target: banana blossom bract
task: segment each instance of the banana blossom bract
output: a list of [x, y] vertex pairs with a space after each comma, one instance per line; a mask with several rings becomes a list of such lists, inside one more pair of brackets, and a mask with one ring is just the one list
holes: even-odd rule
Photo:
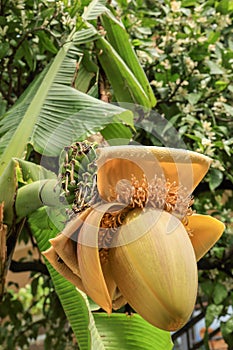
[[143, 318], [155, 326], [165, 330], [174, 331], [182, 327], [188, 320], [194, 308], [197, 292], [197, 261], [210, 249], [223, 233], [224, 225], [215, 218], [194, 213], [190, 208], [192, 201], [191, 193], [206, 174], [211, 162], [210, 158], [194, 152], [178, 149], [138, 146], [112, 146], [98, 149], [97, 169], [97, 185], [101, 200], [93, 206], [85, 210], [68, 223], [61, 234], [51, 240], [51, 248], [43, 253], [57, 271], [92, 298], [101, 307], [109, 313], [114, 309], [118, 309], [128, 302]]

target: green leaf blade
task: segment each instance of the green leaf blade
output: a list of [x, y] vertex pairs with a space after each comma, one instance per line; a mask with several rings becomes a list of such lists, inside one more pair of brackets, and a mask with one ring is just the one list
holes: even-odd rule
[[[143, 89], [134, 75], [122, 59], [114, 49], [104, 38], [100, 38], [100, 39], [96, 41], [96, 45], [99, 50], [98, 58], [113, 88], [115, 96], [118, 102], [127, 102], [132, 103], [143, 106], [149, 108], [151, 107], [151, 103], [148, 97]], [[108, 63], [111, 62], [111, 64]]]
[[134, 75], [142, 87], [150, 101], [150, 107], [154, 107], [156, 103], [156, 99], [153, 92], [145, 73], [129, 40], [129, 36], [121, 23], [117, 21], [117, 19], [111, 15], [110, 11], [106, 12], [108, 13], [102, 15], [101, 19], [104, 27], [106, 31], [108, 40], [112, 46], [120, 56], [127, 65]]
[[222, 183], [223, 179], [223, 174], [220, 170], [213, 168], [212, 168], [209, 174], [209, 186], [211, 191], [213, 191]]
[[106, 350], [114, 349], [129, 350], [151, 350], [152, 348], [158, 350], [171, 350], [173, 346], [171, 339], [170, 333], [154, 327], [144, 320], [137, 314], [129, 315], [117, 313], [109, 315], [102, 313], [94, 313], [95, 322], [103, 342]]
[[[66, 56], [69, 45], [67, 46], [63, 46], [60, 50], [41, 83], [39, 88], [36, 93], [31, 103], [30, 102], [25, 112], [25, 109], [19, 111], [19, 117], [21, 120], [19, 124], [15, 123], [15, 128], [9, 133], [10, 135], [9, 143], [6, 146], [1, 157], [0, 170], [0, 174], [2, 173], [4, 168], [4, 164], [7, 164], [11, 158], [16, 157], [22, 158], [27, 142], [29, 142], [30, 138], [38, 119], [38, 116], [48, 93], [55, 78]], [[12, 119], [15, 117], [14, 112], [14, 106], [12, 111], [11, 112]]]
[[[79, 345], [80, 350], [106, 350], [96, 328], [86, 295], [80, 291], [68, 281], [59, 274], [50, 264], [46, 259], [46, 265], [49, 271], [57, 293], [73, 330]], [[50, 247], [49, 239], [54, 237], [58, 234], [59, 230], [50, 218], [57, 215], [57, 213], [51, 211], [51, 217], [47, 216], [46, 208], [43, 208], [30, 215], [29, 224], [41, 252], [44, 251]]]

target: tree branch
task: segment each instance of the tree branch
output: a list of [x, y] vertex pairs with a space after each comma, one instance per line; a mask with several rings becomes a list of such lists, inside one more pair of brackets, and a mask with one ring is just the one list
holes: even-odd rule
[[[209, 185], [207, 182], [203, 182], [198, 185], [194, 191], [194, 196], [198, 196], [200, 194], [204, 192], [210, 192]], [[217, 188], [217, 190], [221, 189], [222, 190], [227, 190], [232, 189], [232, 182], [229, 180], [225, 178], [224, 178], [222, 182]]]
[[209, 270], [218, 269], [218, 270], [223, 272], [229, 276], [229, 277], [233, 278], [233, 271], [232, 273], [233, 265], [233, 246], [232, 246], [228, 249], [226, 249], [225, 253], [222, 259], [220, 260], [219, 260], [215, 258], [203, 258], [199, 261], [198, 262], [198, 270]]
[[39, 272], [47, 276], [49, 276], [49, 273], [47, 268], [45, 264], [43, 264], [40, 260], [26, 261], [23, 262], [19, 261], [11, 260], [10, 269], [10, 271], [17, 273], [22, 272]]

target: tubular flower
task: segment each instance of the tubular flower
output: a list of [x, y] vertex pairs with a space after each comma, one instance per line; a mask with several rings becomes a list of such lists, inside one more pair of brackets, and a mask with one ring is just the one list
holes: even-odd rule
[[174, 331], [182, 327], [188, 320], [194, 308], [197, 292], [197, 261], [210, 249], [223, 233], [224, 225], [213, 217], [193, 213], [191, 207], [193, 203], [192, 192], [207, 172], [211, 162], [210, 158], [191, 151], [156, 147], [134, 146], [119, 146], [98, 149], [97, 170], [97, 178], [98, 200], [88, 208], [86, 204], [84, 210], [69, 221], [61, 234], [51, 240], [51, 248], [43, 253], [54, 268], [80, 289], [86, 293], [109, 314], [114, 309], [118, 309], [128, 302], [142, 317], [155, 326], [165, 330]]

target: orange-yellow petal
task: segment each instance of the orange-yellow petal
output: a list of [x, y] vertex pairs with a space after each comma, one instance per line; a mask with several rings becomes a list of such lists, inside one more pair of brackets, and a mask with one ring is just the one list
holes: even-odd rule
[[82, 225], [84, 221], [92, 209], [89, 208], [80, 214], [79, 214], [67, 224], [61, 234], [50, 240], [50, 242], [53, 247], [58, 255], [66, 265], [72, 272], [80, 277], [80, 273], [78, 264], [77, 251], [77, 237], [72, 237], [75, 231], [78, 231]]
[[101, 266], [104, 277], [105, 282], [110, 296], [111, 300], [113, 300], [116, 288], [117, 288], [116, 284], [112, 276], [112, 274], [110, 266], [108, 262], [103, 263], [105, 264], [101, 264]]
[[142, 169], [138, 165], [132, 161], [127, 159], [114, 158], [106, 161], [102, 166], [99, 166], [98, 173], [97, 182], [98, 186], [98, 190], [102, 198], [109, 201], [116, 199], [116, 193], [115, 191], [117, 183], [122, 179], [131, 180], [131, 175], [134, 174], [137, 179], [141, 179], [144, 173]]
[[[78, 257], [79, 265], [81, 276], [82, 281], [87, 293], [92, 300], [103, 308], [106, 312], [110, 313], [112, 308], [112, 300], [104, 276], [99, 256], [98, 237], [100, 223], [104, 213], [111, 209], [116, 204], [112, 203], [105, 204], [96, 206], [88, 216], [85, 221], [80, 231], [78, 239]], [[110, 277], [108, 274], [108, 286], [112, 285], [113, 281], [110, 281]]]
[[[184, 325], [188, 320], [193, 310], [195, 304], [197, 289], [197, 269], [194, 251], [184, 227], [179, 220], [167, 212], [149, 209], [136, 216], [126, 224], [121, 227], [118, 239], [119, 246], [110, 250], [110, 262], [114, 278], [123, 296], [128, 302], [142, 317], [155, 326], [170, 331], [176, 330]], [[145, 234], [133, 241], [133, 233], [140, 231]]]
[[114, 195], [118, 181], [123, 179], [130, 180], [133, 173], [137, 179], [141, 180], [143, 173], [149, 182], [156, 175], [160, 177], [164, 176], [167, 180], [181, 184], [186, 187], [189, 193], [192, 193], [195, 188], [205, 175], [209, 168], [211, 162], [211, 158], [198, 153], [181, 149], [176, 149], [163, 147], [147, 146], [115, 146], [100, 148], [96, 151], [99, 155], [97, 162], [98, 170], [97, 183], [100, 194], [103, 199], [115, 198]]
[[71, 239], [61, 234], [55, 238], [49, 240], [52, 246], [60, 258], [73, 273], [80, 277], [80, 273], [78, 265], [77, 252], [77, 244]]
[[218, 240], [221, 236], [226, 226], [220, 221], [212, 217], [207, 215], [202, 215], [194, 214], [189, 217], [188, 224], [188, 228], [191, 232], [190, 239], [194, 249], [197, 261], [201, 259], [210, 249]]
[[112, 300], [112, 308], [115, 310], [117, 310], [126, 304], [127, 302], [124, 297], [123, 297], [116, 284], [116, 283], [113, 278], [112, 273], [111, 267], [108, 261], [107, 263], [101, 264], [104, 277], [109, 293], [110, 296]]
[[50, 248], [42, 253], [47, 259], [56, 271], [64, 277], [74, 285], [84, 292], [86, 292], [82, 282], [80, 278], [70, 270], [68, 266], [63, 262], [61, 261], [60, 263], [59, 258], [59, 257], [53, 247], [50, 247]]
[[68, 237], [71, 237], [73, 233], [77, 231], [82, 225], [84, 222], [86, 218], [92, 210], [92, 208], [87, 208], [86, 210], [79, 214], [73, 219], [69, 221], [65, 227], [62, 232], [62, 234]]

